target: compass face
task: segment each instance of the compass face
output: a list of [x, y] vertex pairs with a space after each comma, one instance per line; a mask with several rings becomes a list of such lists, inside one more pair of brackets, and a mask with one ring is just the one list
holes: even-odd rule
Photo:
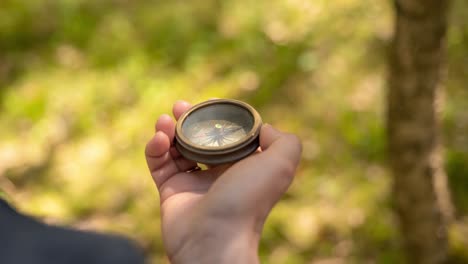
[[205, 147], [216, 148], [228, 146], [235, 144], [243, 140], [252, 129], [254, 123], [254, 119], [250, 112], [240, 106], [229, 104], [213, 104], [201, 108], [187, 116], [182, 126], [182, 132], [187, 139], [193, 144], [198, 146]]
[[193, 143], [202, 146], [216, 147], [220, 147], [237, 142], [246, 136], [247, 133], [241, 125], [225, 120], [207, 120], [194, 124], [187, 128], [187, 132], [189, 140]]

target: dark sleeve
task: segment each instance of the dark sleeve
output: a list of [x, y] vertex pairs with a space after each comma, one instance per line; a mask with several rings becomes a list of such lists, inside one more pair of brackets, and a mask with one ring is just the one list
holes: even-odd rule
[[0, 263], [5, 264], [81, 264], [85, 263], [90, 264], [137, 264], [144, 263], [143, 256], [140, 250], [130, 241], [117, 236], [105, 235], [94, 233], [77, 231], [59, 227], [49, 226], [39, 222], [29, 217], [19, 214], [4, 201], [0, 198]]

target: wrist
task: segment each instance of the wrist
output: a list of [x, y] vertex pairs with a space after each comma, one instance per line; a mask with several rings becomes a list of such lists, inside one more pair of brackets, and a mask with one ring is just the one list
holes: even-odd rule
[[189, 240], [184, 243], [175, 254], [169, 256], [171, 264], [201, 263], [199, 264], [256, 264], [260, 263], [258, 257], [258, 250], [259, 236], [255, 232], [234, 230], [230, 230], [224, 227], [218, 227], [212, 226], [205, 229], [198, 226], [196, 230]]

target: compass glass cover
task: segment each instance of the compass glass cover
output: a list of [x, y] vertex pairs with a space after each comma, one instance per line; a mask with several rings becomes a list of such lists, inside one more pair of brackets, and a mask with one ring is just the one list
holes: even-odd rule
[[193, 144], [204, 147], [222, 147], [237, 143], [246, 137], [253, 127], [254, 123], [254, 119], [251, 113], [243, 107], [231, 104], [213, 104], [200, 108], [189, 114], [182, 125], [182, 132], [187, 139]]

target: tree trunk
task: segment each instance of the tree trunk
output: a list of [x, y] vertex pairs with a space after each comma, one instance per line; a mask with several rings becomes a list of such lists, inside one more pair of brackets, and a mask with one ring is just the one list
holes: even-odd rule
[[452, 214], [452, 207], [443, 165], [443, 155], [440, 141], [439, 130], [441, 83], [445, 74], [445, 46], [448, 11], [448, 1], [440, 0], [394, 0], [396, 13], [395, 33], [390, 55], [388, 106], [387, 120], [390, 167], [394, 178], [393, 194], [405, 247], [409, 262], [418, 264], [445, 263], [448, 255], [447, 226]]

